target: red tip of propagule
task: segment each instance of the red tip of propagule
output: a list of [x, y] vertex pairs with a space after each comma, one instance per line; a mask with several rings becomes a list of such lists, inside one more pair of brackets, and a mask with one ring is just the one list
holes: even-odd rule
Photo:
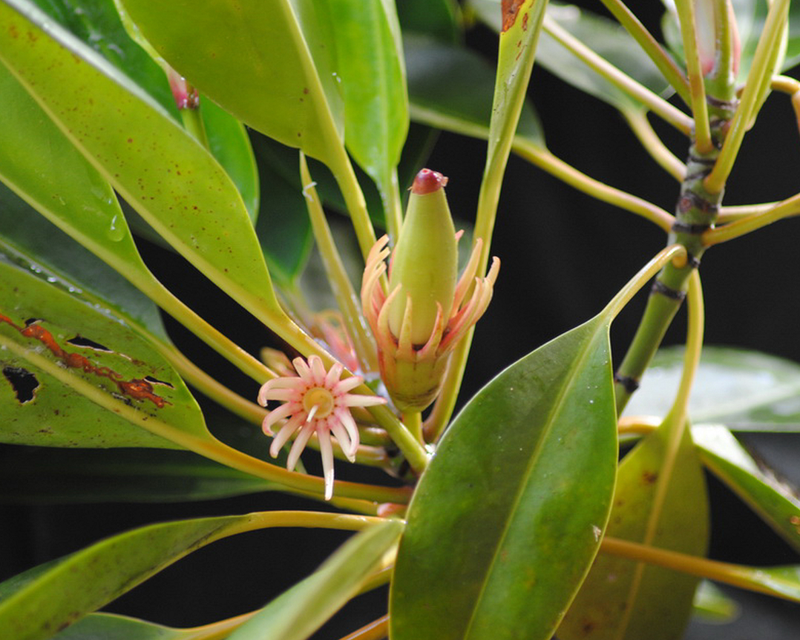
[[448, 178], [440, 173], [426, 168], [419, 171], [415, 178], [411, 188], [412, 193], [423, 195], [432, 193], [446, 186], [448, 182]]

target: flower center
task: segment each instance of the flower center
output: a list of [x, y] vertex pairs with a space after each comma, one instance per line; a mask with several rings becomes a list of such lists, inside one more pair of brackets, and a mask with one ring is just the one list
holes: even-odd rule
[[331, 414], [335, 406], [335, 399], [332, 393], [328, 389], [320, 387], [315, 387], [310, 389], [304, 394], [302, 402], [304, 408], [308, 413], [307, 422], [317, 418], [325, 418]]

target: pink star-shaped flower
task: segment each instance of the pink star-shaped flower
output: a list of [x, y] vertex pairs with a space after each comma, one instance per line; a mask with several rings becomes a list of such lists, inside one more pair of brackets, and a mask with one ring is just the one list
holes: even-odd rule
[[[387, 401], [381, 397], [347, 393], [364, 382], [360, 376], [352, 376], [342, 380], [343, 365], [336, 363], [327, 372], [320, 357], [312, 355], [307, 362], [302, 358], [294, 358], [293, 363], [298, 375], [275, 378], [262, 386], [258, 395], [258, 403], [265, 407], [270, 400], [283, 402], [281, 406], [270, 412], [265, 418], [262, 425], [264, 432], [274, 438], [270, 448], [270, 455], [276, 458], [283, 445], [296, 434], [287, 461], [287, 469], [293, 470], [310, 437], [315, 433], [318, 437], [325, 485], [325, 499], [330, 500], [333, 492], [334, 473], [331, 434], [335, 437], [348, 460], [354, 463], [359, 441], [359, 431], [350, 411], [351, 407], [364, 407], [383, 404]], [[271, 428], [278, 422], [283, 422], [276, 435]]]

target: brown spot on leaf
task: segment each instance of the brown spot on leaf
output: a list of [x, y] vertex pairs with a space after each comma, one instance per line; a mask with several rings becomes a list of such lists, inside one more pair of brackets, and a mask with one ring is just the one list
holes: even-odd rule
[[655, 483], [658, 478], [658, 473], [649, 471], [644, 471], [642, 474], [642, 480], [644, 484], [650, 485]]
[[502, 32], [505, 32], [512, 27], [515, 22], [520, 9], [524, 1], [525, 0], [502, 0]]

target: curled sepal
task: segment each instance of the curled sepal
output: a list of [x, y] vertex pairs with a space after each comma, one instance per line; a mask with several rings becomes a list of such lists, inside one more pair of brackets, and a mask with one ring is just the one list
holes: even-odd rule
[[462, 276], [457, 280], [457, 238], [443, 190], [447, 178], [426, 169], [419, 173], [412, 188], [408, 211], [396, 248], [392, 254], [388, 292], [383, 288], [382, 277], [386, 272], [386, 260], [390, 255], [387, 236], [380, 238], [369, 254], [362, 282], [361, 298], [365, 316], [377, 341], [381, 376], [397, 408], [403, 411], [421, 411], [431, 404], [438, 393], [451, 351], [488, 308], [499, 269], [499, 261], [496, 257], [486, 278], [477, 277], [482, 241], [478, 239]]

